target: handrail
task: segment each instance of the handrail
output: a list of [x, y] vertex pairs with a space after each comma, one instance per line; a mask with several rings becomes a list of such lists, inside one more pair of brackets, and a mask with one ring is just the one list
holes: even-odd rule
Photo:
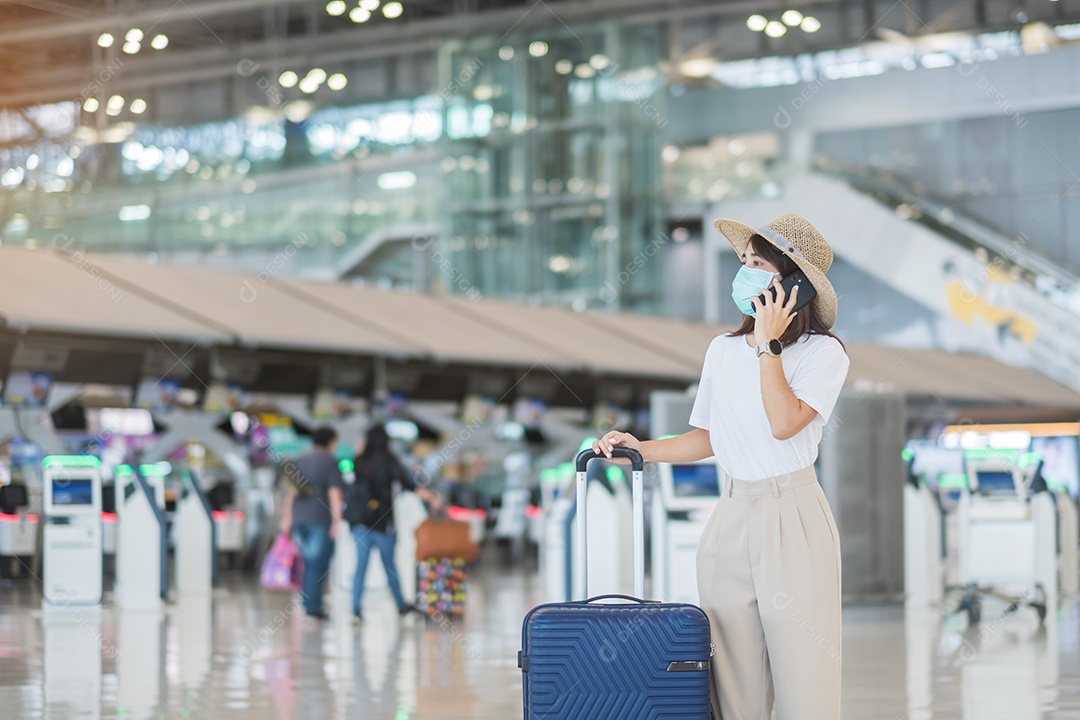
[[1044, 282], [1033, 282], [1027, 277], [1028, 284], [1040, 294], [1064, 308], [1075, 312], [1074, 305], [1064, 301], [1063, 294], [1080, 294], [1080, 277], [1068, 272], [1047, 258], [1018, 243], [987, 223], [956, 209], [948, 202], [916, 188], [913, 183], [892, 173], [847, 165], [827, 158], [816, 158], [812, 167], [817, 173], [837, 178], [854, 189], [892, 207], [904, 204], [912, 206], [919, 211], [909, 219], [931, 228], [943, 237], [972, 251], [981, 248], [1001, 259], [1001, 269], [1007, 272], [1012, 266], [1031, 275], [1051, 280], [1055, 287], [1049, 289]]

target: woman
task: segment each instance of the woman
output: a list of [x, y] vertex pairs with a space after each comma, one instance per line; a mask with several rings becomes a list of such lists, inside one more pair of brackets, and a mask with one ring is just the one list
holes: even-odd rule
[[[362, 621], [361, 599], [365, 575], [372, 549], [377, 547], [387, 577], [389, 588], [401, 616], [417, 609], [403, 598], [394, 557], [396, 538], [393, 526], [393, 502], [397, 492], [408, 489], [436, 507], [440, 504], [438, 498], [428, 490], [417, 486], [390, 449], [389, 438], [383, 426], [375, 425], [367, 432], [363, 448], [354, 461], [355, 480], [350, 488], [344, 516], [349, 523], [357, 547], [358, 559], [354, 578], [352, 604], [356, 621]], [[401, 489], [395, 489], [395, 482]]]
[[[671, 439], [641, 442], [627, 433], [609, 432], [593, 445], [595, 452], [609, 456], [615, 446], [639, 449], [647, 461], [684, 463], [715, 456], [723, 478], [722, 495], [699, 540], [697, 563], [699, 597], [711, 623], [714, 645], [714, 713], [726, 720], [757, 720], [770, 717], [775, 702], [777, 720], [838, 720], [840, 716], [840, 548], [835, 523], [813, 468], [822, 434], [847, 374], [849, 362], [841, 342], [829, 332], [835, 320], [838, 298], [826, 275], [833, 253], [820, 233], [803, 217], [787, 212], [759, 230], [731, 220], [716, 220], [715, 227], [730, 240], [743, 264], [734, 281], [732, 297], [745, 316], [739, 330], [714, 339], [707, 352], [690, 423], [696, 429]], [[817, 295], [810, 303], [796, 311], [798, 287], [787, 298], [779, 280], [802, 269]], [[775, 288], [775, 300], [765, 288]]]

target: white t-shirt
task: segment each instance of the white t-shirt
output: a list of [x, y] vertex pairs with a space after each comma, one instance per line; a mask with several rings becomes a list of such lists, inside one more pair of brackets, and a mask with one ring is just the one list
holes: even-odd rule
[[712, 341], [705, 358], [701, 379], [690, 419], [690, 425], [709, 431], [711, 444], [720, 469], [735, 478], [753, 481], [792, 472], [811, 466], [816, 461], [823, 428], [829, 420], [848, 372], [849, 359], [839, 342], [830, 336], [809, 335], [782, 350], [781, 358], [785, 377], [795, 396], [816, 410], [818, 414], [804, 429], [788, 440], [778, 440], [773, 437], [763, 403], [760, 382], [760, 359], [744, 337], [719, 336]]

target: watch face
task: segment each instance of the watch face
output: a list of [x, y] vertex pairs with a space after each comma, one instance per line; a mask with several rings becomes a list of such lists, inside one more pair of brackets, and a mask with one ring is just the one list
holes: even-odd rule
[[777, 355], [781, 354], [783, 347], [779, 340], [773, 339], [768, 342], [768, 346], [769, 350], [773, 355]]

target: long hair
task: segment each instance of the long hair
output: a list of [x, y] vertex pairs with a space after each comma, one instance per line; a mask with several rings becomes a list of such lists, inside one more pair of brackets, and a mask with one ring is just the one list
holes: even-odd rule
[[364, 448], [355, 461], [356, 467], [373, 467], [388, 460], [396, 462], [397, 460], [390, 448], [389, 437], [383, 425], [379, 424], [371, 427], [367, 432], [365, 437]]
[[[815, 307], [816, 303], [812, 302], [800, 308], [783, 334], [778, 338], [784, 348], [792, 345], [805, 335], [824, 335], [836, 339], [843, 348], [843, 343], [826, 327]], [[755, 234], [750, 239], [747, 251], [752, 248], [761, 258], [775, 266], [782, 277], [786, 277], [799, 268], [793, 260], [760, 235]], [[755, 318], [744, 314], [741, 326], [727, 335], [731, 337], [740, 337], [754, 334]]]

